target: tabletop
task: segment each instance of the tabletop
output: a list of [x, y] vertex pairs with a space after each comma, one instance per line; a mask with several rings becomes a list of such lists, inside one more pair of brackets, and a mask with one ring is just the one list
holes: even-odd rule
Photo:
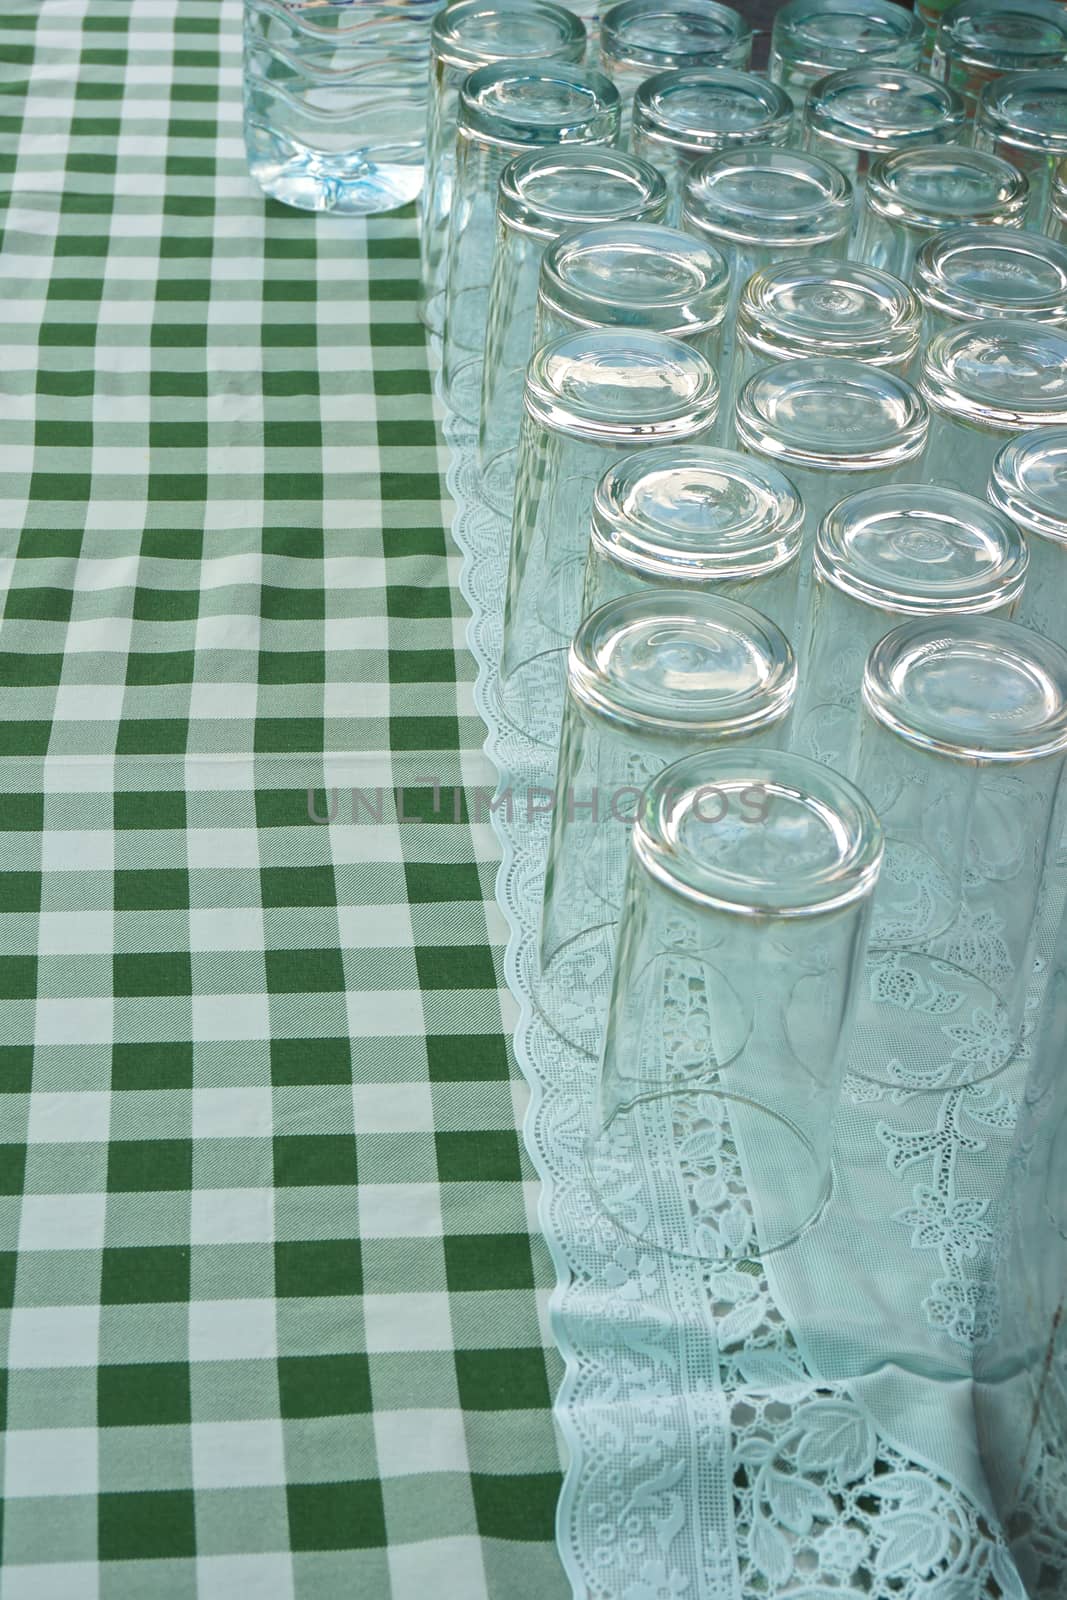
[[513, 1065], [495, 881], [497, 846], [476, 798], [494, 782], [482, 751], [426, 343], [415, 313], [418, 238], [412, 209], [366, 222], [316, 218], [265, 201], [248, 179], [241, 136], [239, 0], [45, 0], [0, 10], [0, 260], [4, 304], [0, 371], [0, 560], [5, 598], [0, 638], [0, 1088], [0, 1282], [6, 1422], [3, 1592], [8, 1600], [377, 1596], [553, 1600], [567, 1591], [552, 1535], [561, 1461], [549, 1403], [559, 1372], [545, 1312], [553, 1271], [535, 1226], [535, 1183], [518, 1134], [525, 1094]]

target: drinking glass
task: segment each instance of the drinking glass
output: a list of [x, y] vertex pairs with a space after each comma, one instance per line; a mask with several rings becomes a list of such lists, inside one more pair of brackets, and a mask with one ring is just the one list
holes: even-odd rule
[[751, 606], [776, 623], [788, 637], [793, 627], [800, 563], [803, 507], [794, 486], [776, 467], [730, 451], [701, 446], [663, 446], [626, 457], [609, 468], [595, 490], [582, 607], [584, 615], [610, 599], [633, 593], [656, 593], [683, 588], [716, 593]]
[[617, 927], [625, 878], [629, 827], [646, 784], [674, 760], [711, 746], [780, 744], [796, 683], [796, 663], [786, 638], [770, 620], [747, 607], [710, 593], [664, 591], [630, 595], [607, 602], [582, 620], [568, 654], [566, 696], [542, 906], [539, 977], [534, 997], [540, 1011], [563, 1039], [595, 1058], [602, 1047]]
[[806, 614], [796, 631], [805, 666], [794, 725], [794, 747], [841, 770], [849, 770], [864, 666], [871, 647], [898, 621], [910, 616], [950, 617], [962, 614], [1012, 614], [1022, 591], [1027, 569], [1027, 550], [1016, 526], [984, 500], [924, 484], [903, 484], [860, 491], [841, 500], [823, 519], [816, 538], [812, 583], [806, 595]]
[[869, 170], [851, 253], [854, 258], [909, 280], [919, 248], [938, 232], [963, 225], [1022, 229], [1030, 190], [1025, 176], [999, 157], [967, 148], [947, 147], [918, 148], [875, 159]]
[[1019, 435], [1001, 448], [994, 461], [987, 491], [990, 502], [1012, 520], [1025, 536], [1030, 558], [1027, 582], [1017, 615], [1020, 622], [1062, 645], [1067, 645], [1067, 427], [1050, 427]]
[[912, 285], [923, 309], [925, 339], [979, 320], [1004, 317], [1053, 324], [1067, 324], [1067, 248], [1032, 232], [989, 227], [957, 227], [933, 236], [919, 248], [913, 268]]
[[[872, 651], [864, 676], [856, 778], [880, 813], [887, 835], [885, 873], [876, 900], [866, 975], [858, 1008], [853, 1069], [862, 1077], [903, 1090], [940, 1092], [983, 1082], [1003, 1070], [1020, 1046], [1042, 908], [1059, 828], [1058, 794], [1067, 750], [1067, 652], [1016, 623], [992, 617], [955, 617], [913, 619], [888, 633]], [[921, 774], [928, 793], [908, 796]]]
[[244, 137], [250, 174], [268, 196], [302, 209], [363, 215], [399, 207], [414, 199], [422, 186], [425, 156], [426, 86], [431, 20], [440, 0], [409, 0], [397, 7], [378, 0], [245, 0], [243, 40]]
[[768, 70], [771, 81], [782, 86], [800, 106], [814, 83], [829, 74], [864, 65], [883, 65], [911, 69], [919, 67], [923, 30], [917, 16], [894, 0], [791, 0], [774, 17]]
[[925, 404], [912, 386], [895, 374], [844, 356], [787, 360], [757, 372], [741, 389], [734, 412], [738, 447], [785, 470], [800, 493], [805, 507], [805, 540], [810, 550], [820, 521], [832, 505], [850, 493], [918, 474], [926, 442], [928, 418]]
[[453, 409], [464, 419], [477, 423], [500, 173], [510, 160], [532, 148], [570, 144], [613, 145], [618, 141], [620, 102], [614, 86], [600, 73], [546, 61], [542, 67], [506, 63], [477, 69], [462, 84], [457, 120], [456, 171], [449, 221], [446, 306], [442, 364], [445, 393]]
[[658, 74], [639, 85], [633, 101], [632, 149], [652, 163], [666, 176], [670, 196], [668, 220], [674, 224], [681, 216], [683, 176], [696, 160], [716, 153], [759, 145], [784, 146], [792, 136], [793, 105], [785, 91], [755, 74], [719, 68], [704, 69], [692, 68]]
[[585, 53], [586, 29], [574, 12], [545, 0], [499, 0], [488, 6], [484, 0], [456, 0], [436, 11], [431, 32], [431, 54], [426, 139], [426, 181], [420, 197], [421, 318], [431, 331], [441, 333], [444, 326], [444, 301], [447, 278], [448, 221], [455, 175], [456, 129], [460, 88], [469, 73], [479, 67], [515, 60], [582, 62]]
[[1058, 162], [1067, 155], [1067, 70], [1007, 74], [987, 85], [980, 98], [974, 125], [974, 147], [994, 152], [1010, 162], [1027, 176], [1030, 186], [1029, 227], [1042, 228], [1047, 218], [1053, 173]]
[[729, 370], [733, 351], [732, 325], [742, 285], [754, 271], [783, 259], [815, 254], [837, 258], [845, 256], [852, 210], [852, 187], [834, 165], [803, 152], [771, 148], [728, 152], [699, 160], [688, 170], [683, 182], [682, 229], [717, 247], [728, 262], [731, 286], [722, 349], [723, 370]]
[[829, 1195], [833, 1120], [849, 1050], [852, 1012], [861, 977], [871, 901], [882, 855], [881, 826], [866, 799], [848, 781], [801, 757], [774, 750], [748, 751], [730, 748], [688, 756], [651, 781], [641, 802], [633, 832], [589, 1158], [590, 1177], [599, 1205], [623, 1231], [645, 1244], [713, 1266], [786, 1247], [817, 1219]]
[[720, 66], [744, 69], [749, 65], [753, 34], [740, 12], [715, 0], [623, 0], [602, 12], [600, 22], [600, 52], [602, 68], [617, 85], [624, 104], [629, 107], [635, 90], [645, 79], [664, 71], [692, 67]]
[[525, 372], [534, 345], [533, 333], [540, 264], [546, 245], [584, 224], [635, 220], [656, 222], [665, 214], [666, 190], [662, 177], [648, 163], [602, 146], [572, 146], [531, 153], [512, 162], [500, 176], [497, 205], [497, 232], [489, 291], [480, 412], [479, 449], [485, 496], [498, 510], [510, 513]]
[[816, 258], [812, 260], [789, 260], [753, 274], [742, 290], [738, 307], [733, 372], [722, 382], [721, 408], [727, 409], [747, 380], [762, 368], [792, 358], [846, 356], [903, 376], [909, 371], [920, 345], [921, 313], [916, 298], [903, 282], [881, 271], [851, 263]]
[[930, 438], [925, 471], [930, 482], [963, 489], [988, 483], [995, 456], [1010, 437], [1033, 428], [1067, 425], [1067, 329], [1029, 321], [1000, 319], [970, 324], [935, 336], [924, 352], [919, 388], [930, 409]]
[[580, 619], [581, 592], [595, 486], [613, 461], [635, 450], [660, 444], [699, 441], [715, 423], [719, 388], [714, 372], [699, 351], [667, 336], [640, 331], [596, 330], [567, 335], [535, 353], [527, 374], [516, 486], [499, 681], [501, 711], [513, 725], [537, 743], [556, 748], [565, 668], [564, 654]]
[[921, 74], [894, 67], [870, 66], [833, 74], [813, 86], [804, 105], [804, 124], [807, 149], [836, 164], [848, 176], [858, 197], [862, 191], [870, 162], [877, 156], [920, 145], [944, 145], [957, 143], [966, 128], [965, 104], [956, 91]]
[[1046, 218], [1045, 227], [1049, 237], [1058, 242], [1067, 245], [1067, 158], [1059, 162], [1054, 172], [1050, 188], [1048, 214]]
[[968, 115], [973, 117], [980, 94], [987, 84], [1009, 72], [1059, 68], [1067, 59], [1067, 12], [1051, 0], [958, 0], [942, 17], [933, 48], [931, 75], [954, 87], [965, 99]]

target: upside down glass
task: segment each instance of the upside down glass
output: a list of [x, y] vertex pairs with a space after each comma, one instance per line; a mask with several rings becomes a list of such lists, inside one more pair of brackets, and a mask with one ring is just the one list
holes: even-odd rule
[[894, 0], [792, 0], [775, 14], [772, 30], [769, 69], [771, 81], [782, 86], [801, 105], [812, 84], [829, 74], [864, 65], [889, 65], [909, 69], [918, 67], [922, 49], [922, 26], [914, 14]]
[[917, 252], [911, 281], [923, 309], [925, 339], [968, 323], [995, 317], [1019, 318], [1049, 324], [1067, 324], [1067, 248], [1031, 232], [989, 227], [957, 227], [931, 237]]
[[626, 870], [629, 828], [646, 783], [681, 756], [716, 746], [781, 744], [796, 682], [796, 664], [785, 635], [763, 615], [713, 593], [651, 591], [610, 600], [583, 619], [568, 653], [567, 688], [542, 907], [539, 977], [534, 1001], [556, 1032], [586, 1054], [597, 1058], [603, 1039], [616, 934]]
[[906, 280], [910, 277], [919, 248], [937, 232], [962, 225], [1022, 229], [1028, 204], [1029, 187], [1025, 176], [999, 157], [967, 148], [919, 148], [877, 158], [869, 169], [851, 253], [855, 259], [893, 273]]
[[684, 589], [712, 593], [749, 605], [776, 623], [788, 637], [793, 626], [799, 578], [803, 507], [793, 484], [775, 467], [729, 451], [703, 446], [662, 446], [625, 457], [608, 469], [595, 490], [582, 603], [583, 615], [617, 596]]
[[[876, 900], [867, 971], [857, 1015], [855, 1070], [861, 1076], [904, 1091], [940, 1091], [980, 1083], [1002, 1071], [1021, 1043], [1039, 923], [1060, 823], [1057, 802], [1067, 749], [1067, 652], [1016, 623], [983, 616], [909, 621], [885, 636], [872, 652], [864, 676], [856, 777], [878, 809], [887, 833], [885, 872]], [[926, 786], [925, 802], [917, 790], [920, 771]]]
[[865, 663], [873, 644], [905, 617], [995, 613], [1010, 617], [1018, 603], [1027, 571], [1027, 552], [1020, 533], [1010, 521], [983, 500], [923, 484], [900, 484], [863, 491], [844, 497], [824, 518], [817, 533], [806, 615], [795, 631], [805, 664], [794, 724], [794, 747], [843, 771], [849, 770]]
[[920, 145], [945, 145], [959, 141], [967, 122], [963, 100], [955, 91], [920, 74], [896, 68], [878, 66], [831, 74], [813, 87], [804, 105], [804, 126], [807, 149], [840, 167], [860, 195], [869, 166], [875, 157]]
[[694, 67], [720, 66], [745, 69], [752, 50], [752, 32], [740, 12], [715, 0], [624, 0], [602, 11], [600, 22], [600, 51], [602, 68], [616, 84], [627, 108], [639, 83], [663, 71]]
[[548, 0], [499, 0], [491, 5], [482, 0], [458, 0], [437, 10], [431, 32], [430, 78], [426, 138], [426, 179], [420, 198], [420, 257], [422, 292], [420, 315], [433, 333], [443, 331], [447, 265], [448, 221], [455, 175], [456, 126], [461, 85], [472, 70], [503, 61], [556, 59], [580, 64], [585, 54], [586, 29], [573, 12]]
[[794, 754], [726, 749], [689, 757], [668, 768], [647, 787], [634, 828], [588, 1165], [598, 1205], [624, 1232], [649, 1245], [714, 1266], [787, 1247], [817, 1219], [830, 1193], [832, 1126], [849, 1049], [852, 1010], [860, 981], [871, 899], [882, 855], [881, 827], [866, 799], [846, 780]]
[[442, 366], [445, 391], [452, 408], [467, 421], [478, 422], [485, 334], [495, 237], [499, 176], [509, 161], [533, 148], [570, 144], [613, 145], [618, 141], [620, 102], [614, 86], [599, 73], [548, 62], [540, 67], [506, 64], [478, 69], [465, 80], [461, 90], [457, 122], [456, 175], [450, 212], [445, 319]]
[[534, 354], [527, 376], [514, 509], [499, 681], [501, 709], [506, 718], [529, 738], [554, 750], [558, 735], [566, 651], [579, 621], [592, 503], [596, 485], [612, 462], [634, 450], [666, 443], [695, 442], [705, 437], [715, 422], [719, 385], [704, 356], [684, 343], [652, 332], [598, 330], [568, 335]]
[[934, 47], [930, 73], [960, 92], [972, 117], [984, 86], [1008, 72], [1055, 68], [1067, 61], [1067, 13], [1051, 0], [959, 0], [942, 17]]
[[1047, 221], [1053, 175], [1058, 162], [1067, 155], [1067, 70], [1010, 73], [989, 84], [981, 94], [974, 124], [975, 148], [989, 150], [1010, 162], [1027, 176], [1030, 186], [1029, 226], [1040, 229]]
[[987, 484], [997, 452], [1016, 434], [1038, 427], [1067, 425], [1067, 329], [1007, 318], [974, 323], [934, 337], [924, 352], [919, 387], [930, 410], [930, 442], [925, 463], [928, 480], [964, 490]]
[[655, 165], [665, 175], [670, 195], [669, 222], [679, 220], [682, 203], [682, 178], [695, 161], [711, 154], [758, 145], [784, 146], [791, 140], [793, 105], [785, 91], [754, 74], [721, 68], [689, 69], [658, 74], [639, 85], [634, 98], [632, 126], [632, 150]]
[[533, 335], [540, 266], [545, 246], [579, 226], [634, 220], [656, 222], [665, 214], [666, 190], [662, 177], [644, 161], [600, 146], [577, 146], [533, 153], [510, 163], [500, 176], [497, 206], [497, 229], [488, 304], [480, 412], [479, 451], [485, 496], [501, 512], [510, 512], [526, 369], [535, 344]]
[[1019, 622], [1067, 647], [1067, 427], [1051, 427], [1024, 433], [1005, 444], [995, 458], [987, 491], [990, 502], [1012, 520], [1025, 536], [1030, 558], [1027, 582], [1017, 615]]

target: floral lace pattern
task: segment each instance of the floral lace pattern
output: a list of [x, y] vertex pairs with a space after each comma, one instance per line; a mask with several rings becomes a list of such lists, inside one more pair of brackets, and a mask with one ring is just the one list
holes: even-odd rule
[[[920, 1466], [850, 1394], [847, 1382], [817, 1373], [761, 1263], [748, 1259], [723, 1268], [648, 1248], [610, 1220], [591, 1187], [585, 1140], [597, 1080], [594, 1065], [552, 1031], [533, 1005], [538, 917], [547, 823], [517, 806], [492, 813], [503, 853], [497, 892], [511, 929], [506, 976], [522, 1008], [515, 1046], [531, 1092], [526, 1139], [543, 1182], [540, 1217], [559, 1274], [551, 1318], [567, 1367], [556, 1410], [570, 1452], [558, 1523], [561, 1555], [575, 1594], [585, 1600], [739, 1600], [752, 1594], [806, 1600], [1024, 1600], [1024, 1593], [999, 1532], [952, 1474]], [[988, 1131], [1007, 1129], [1011, 1110], [988, 1089], [918, 1097], [904, 1072], [898, 1089], [851, 1078], [850, 1110], [872, 1127], [881, 1110], [878, 1163], [894, 1184], [906, 1184], [893, 1228], [941, 1275], [927, 1297], [927, 1316], [967, 1324], [952, 1308], [969, 1287], [960, 1276], [986, 1244], [987, 1217], [960, 1180], [960, 1166]], [[461, 583], [473, 613], [469, 640], [479, 668], [476, 696], [504, 789], [546, 784], [546, 750], [520, 737], [500, 715], [495, 683], [504, 595], [506, 527], [481, 496], [469, 429], [449, 417], [450, 487], [458, 508], [453, 532], [464, 556]], [[687, 1061], [707, 1047], [707, 1026], [698, 985], [680, 959], [663, 994], [671, 1072], [684, 1076]], [[728, 1141], [720, 1125], [694, 1151], [691, 1197], [694, 1213], [717, 1215], [737, 1202]], [[931, 1125], [908, 1145], [891, 1115], [918, 1102]], [[736, 1226], [749, 1226], [742, 1203]]]

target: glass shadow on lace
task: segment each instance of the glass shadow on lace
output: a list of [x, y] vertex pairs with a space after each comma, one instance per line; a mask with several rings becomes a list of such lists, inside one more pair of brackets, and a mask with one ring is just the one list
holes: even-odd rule
[[721, 750], [692, 756], [666, 769], [646, 790], [633, 831], [600, 1080], [589, 1145], [589, 1171], [598, 1202], [618, 1226], [647, 1245], [720, 1265], [787, 1246], [817, 1219], [830, 1193], [832, 1125], [848, 1048], [851, 1014], [882, 851], [880, 824], [866, 800], [850, 783], [815, 763], [778, 751]]
[[796, 663], [787, 639], [771, 621], [748, 607], [711, 593], [674, 591], [637, 594], [609, 601], [584, 619], [569, 650], [566, 697], [541, 920], [539, 978], [534, 994], [537, 1007], [560, 1036], [595, 1059], [601, 1047], [626, 867], [629, 827], [646, 784], [672, 762], [699, 750], [728, 745], [749, 748], [781, 744], [796, 685]]
[[882, 816], [887, 838], [885, 876], [876, 894], [872, 938], [856, 1021], [857, 1057], [883, 1067], [856, 1075], [895, 1088], [936, 1092], [979, 1084], [1003, 1071], [1020, 1047], [1040, 919], [1062, 822], [1058, 802], [1067, 745], [1067, 651], [1015, 623], [985, 616], [911, 620], [889, 633], [872, 651], [864, 677], [859, 746], [853, 773]]
[[623, 458], [606, 472], [595, 491], [582, 602], [583, 615], [611, 599], [634, 593], [654, 594], [681, 588], [716, 594], [754, 607], [791, 637], [795, 617], [801, 553], [803, 507], [795, 488], [776, 467], [736, 453], [705, 446], [663, 446]]
[[977, 614], [1013, 615], [1022, 593], [1028, 565], [1027, 549], [1015, 524], [981, 499], [923, 484], [901, 484], [862, 491], [843, 499], [824, 517], [817, 534], [812, 565], [813, 582], [805, 592], [806, 615], [796, 632], [803, 669], [793, 727], [793, 748], [844, 772], [850, 772], [864, 670], [870, 650], [893, 626], [908, 617]]
[[582, 586], [594, 489], [607, 468], [620, 456], [662, 443], [697, 441], [708, 435], [717, 414], [719, 384], [701, 353], [678, 341], [659, 334], [610, 330], [570, 334], [534, 354], [527, 374], [509, 562], [499, 680], [499, 706], [507, 721], [530, 739], [554, 752], [557, 746], [566, 675], [566, 652], [580, 619]]
[[445, 318], [442, 355], [442, 380], [450, 406], [463, 420], [478, 423], [485, 336], [495, 237], [499, 177], [509, 161], [530, 149], [573, 144], [615, 145], [620, 129], [620, 101], [615, 87], [601, 73], [546, 61], [539, 66], [509, 63], [476, 69], [462, 84], [457, 119], [456, 170], [450, 211]]
[[1009, 441], [996, 456], [987, 491], [989, 500], [1024, 533], [1029, 553], [1027, 580], [1016, 616], [1019, 622], [1067, 647], [1067, 427], [1036, 429]]
[[456, 130], [460, 88], [469, 73], [483, 66], [522, 59], [582, 62], [585, 53], [586, 29], [574, 12], [545, 0], [500, 0], [489, 6], [482, 0], [458, 0], [437, 10], [432, 26], [425, 183], [420, 195], [420, 316], [431, 332], [443, 332], [447, 265], [448, 224], [455, 178]]
[[512, 508], [524, 381], [531, 353], [549, 340], [534, 333], [540, 267], [545, 249], [581, 225], [659, 222], [666, 211], [666, 187], [660, 174], [644, 161], [603, 147], [579, 146], [531, 154], [513, 161], [500, 176], [497, 204], [497, 227], [488, 305], [480, 411], [479, 448], [483, 487], [491, 506], [509, 516]]

